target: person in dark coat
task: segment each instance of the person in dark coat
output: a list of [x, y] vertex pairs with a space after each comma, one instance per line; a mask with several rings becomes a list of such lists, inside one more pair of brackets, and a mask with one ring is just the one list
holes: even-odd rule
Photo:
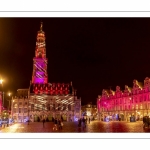
[[54, 123], [53, 131], [54, 130], [58, 131], [57, 130], [57, 125], [58, 123], [57, 118], [55, 118]]
[[148, 127], [148, 123], [149, 119], [148, 116], [144, 116], [143, 119], [143, 127], [144, 129], [147, 125]]
[[81, 127], [81, 117], [78, 121], [78, 127]]
[[148, 115], [148, 129], [150, 125], [150, 117]]
[[43, 123], [43, 128], [45, 123], [45, 118], [44, 117], [42, 121]]
[[59, 118], [58, 121], [58, 128], [61, 129], [61, 122]]
[[89, 125], [90, 123], [90, 116], [89, 118]]
[[83, 117], [82, 121], [83, 123], [83, 128], [87, 127], [86, 126], [86, 121]]

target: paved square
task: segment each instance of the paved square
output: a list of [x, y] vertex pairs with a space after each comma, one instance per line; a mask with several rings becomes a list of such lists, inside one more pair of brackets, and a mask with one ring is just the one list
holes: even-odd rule
[[88, 123], [85, 129], [83, 126], [80, 129], [77, 122], [64, 122], [64, 126], [63, 126], [62, 130], [53, 131], [54, 123], [52, 122], [46, 122], [43, 128], [43, 123], [41, 122], [30, 122], [28, 126], [28, 123], [17, 123], [8, 127], [2, 128], [0, 128], [0, 132], [3, 133], [50, 133], [54, 132], [59, 133], [86, 133], [84, 132], [93, 133], [123, 133], [121, 132], [128, 133], [139, 133], [150, 132], [150, 128], [147, 128], [143, 129], [143, 123], [142, 121], [136, 122], [130, 122], [120, 121], [108, 122], [96, 121], [92, 121], [89, 125]]

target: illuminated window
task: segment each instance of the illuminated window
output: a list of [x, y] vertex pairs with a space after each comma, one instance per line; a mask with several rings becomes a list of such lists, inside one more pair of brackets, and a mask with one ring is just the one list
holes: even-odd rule
[[150, 109], [150, 102], [148, 105], [148, 109]]
[[53, 104], [53, 110], [55, 110], [55, 104]]
[[43, 103], [42, 108], [42, 110], [45, 110], [45, 105]]
[[15, 104], [12, 106], [17, 107], [18, 106], [17, 103], [13, 103]]
[[134, 105], [132, 105], [132, 109], [134, 109]]
[[58, 110], [60, 110], [60, 104], [58, 104]]

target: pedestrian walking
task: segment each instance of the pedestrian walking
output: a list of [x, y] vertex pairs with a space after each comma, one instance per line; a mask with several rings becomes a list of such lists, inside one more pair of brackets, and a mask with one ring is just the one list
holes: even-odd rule
[[143, 119], [143, 127], [144, 129], [147, 125], [148, 126], [149, 119], [148, 116], [144, 116]]
[[83, 117], [82, 121], [83, 123], [83, 128], [86, 128], [86, 121]]
[[78, 126], [80, 129], [81, 125], [81, 117], [78, 121]]
[[85, 122], [87, 125], [88, 119], [88, 118], [86, 117]]
[[63, 126], [63, 121], [61, 119], [60, 125], [61, 123], [61, 130]]
[[54, 120], [54, 125], [53, 130], [55, 131], [56, 130], [57, 132], [57, 124], [58, 122], [56, 117]]
[[44, 126], [45, 122], [45, 118], [43, 118], [43, 127], [46, 127]]
[[58, 128], [60, 131], [61, 127], [61, 122], [59, 118], [58, 120]]

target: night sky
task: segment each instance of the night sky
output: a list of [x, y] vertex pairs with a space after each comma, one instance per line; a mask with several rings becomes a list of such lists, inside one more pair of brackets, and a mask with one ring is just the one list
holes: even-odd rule
[[87, 104], [89, 101], [96, 105], [96, 98], [102, 93], [102, 89], [110, 89], [115, 90], [115, 86], [119, 85], [123, 91], [125, 85], [132, 87], [132, 81], [136, 78], [139, 82], [143, 82], [145, 78], [150, 76], [150, 18], [0, 18], [0, 75], [4, 80], [3, 89], [4, 87], [5, 92], [12, 91], [14, 96], [17, 89], [28, 88], [30, 81], [32, 78], [33, 62], [33, 58], [35, 55], [35, 49], [37, 32], [40, 28], [40, 22], [43, 21], [43, 29], [46, 35], [46, 50], [48, 61], [48, 81], [51, 83], [55, 82], [66, 83], [73, 82], [73, 86], [77, 89], [77, 96], [81, 98], [83, 104]]

